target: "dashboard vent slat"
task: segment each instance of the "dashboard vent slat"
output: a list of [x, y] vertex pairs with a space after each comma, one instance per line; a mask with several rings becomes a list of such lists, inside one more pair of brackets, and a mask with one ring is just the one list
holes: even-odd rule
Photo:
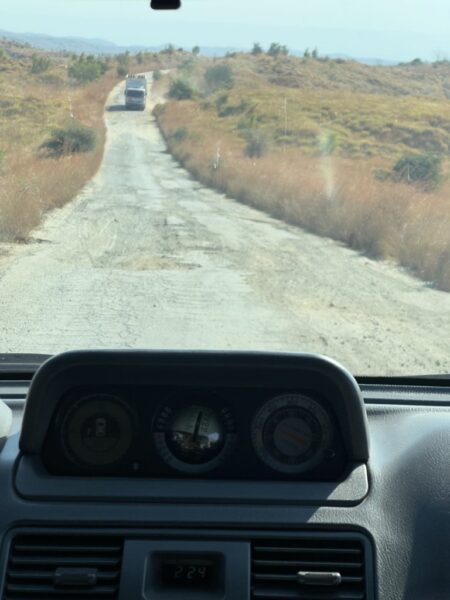
[[[103, 536], [65, 535], [30, 535], [20, 535], [12, 541], [3, 596], [4, 600], [118, 600], [123, 546], [123, 541], [116, 538]], [[57, 575], [66, 575], [67, 570], [67, 576], [63, 583], [58, 583]], [[87, 573], [92, 579], [86, 578]]]
[[[359, 539], [305, 536], [293, 539], [265, 540], [255, 541], [252, 545], [252, 600], [325, 600], [367, 600], [364, 545]], [[300, 571], [309, 571], [313, 573], [340, 573], [340, 583], [331, 586], [325, 585], [301, 585], [296, 574]]]

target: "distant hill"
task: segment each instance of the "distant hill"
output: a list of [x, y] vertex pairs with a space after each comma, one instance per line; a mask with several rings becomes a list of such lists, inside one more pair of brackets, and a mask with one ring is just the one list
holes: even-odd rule
[[393, 66], [398, 64], [398, 61], [390, 60], [383, 59], [374, 57], [353, 57], [348, 55], [342, 54], [330, 54], [329, 57], [333, 59], [337, 59], [340, 58], [346, 60], [354, 60], [357, 62], [368, 65], [377, 66]]
[[164, 46], [156, 47], [132, 46], [120, 46], [106, 40], [76, 37], [56, 37], [44, 34], [26, 33], [19, 33], [0, 30], [0, 37], [8, 39], [24, 44], [28, 44], [33, 47], [51, 51], [67, 51], [76, 53], [99, 54], [118, 54], [127, 50], [131, 52], [146, 51], [156, 51], [161, 50]]
[[[0, 38], [6, 38], [24, 44], [28, 44], [33, 47], [51, 51], [66, 51], [75, 53], [98, 54], [118, 54], [126, 51], [133, 52], [145, 51], [154, 52], [158, 52], [164, 48], [164, 45], [154, 46], [144, 46], [140, 45], [128, 46], [121, 46], [107, 40], [76, 37], [57, 37], [44, 34], [28, 33], [19, 33], [0, 30]], [[332, 54], [329, 58], [342, 58], [347, 60], [351, 59], [364, 64], [372, 65], [387, 66], [396, 64], [396, 61], [390, 61], [373, 57], [362, 58], [339, 54]], [[244, 51], [244, 48], [230, 47], [201, 47], [201, 53], [206, 56], [223, 56], [230, 52], [235, 52]], [[293, 56], [302, 56], [304, 51], [292, 50]]]

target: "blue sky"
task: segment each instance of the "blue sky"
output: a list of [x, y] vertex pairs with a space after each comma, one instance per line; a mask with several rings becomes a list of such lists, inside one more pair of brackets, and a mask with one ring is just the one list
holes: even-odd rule
[[150, 10], [148, 0], [0, 0], [0, 29], [22, 32], [44, 33], [106, 39], [122, 45], [139, 44], [152, 46], [170, 42], [187, 47], [194, 45], [249, 47], [255, 40], [267, 45], [272, 41], [279, 41], [297, 49], [317, 45], [323, 53], [341, 53], [364, 57], [372, 56], [404, 60], [420, 56], [427, 59], [450, 55], [450, 0], [184, 0], [182, 10], [176, 13], [156, 13]]

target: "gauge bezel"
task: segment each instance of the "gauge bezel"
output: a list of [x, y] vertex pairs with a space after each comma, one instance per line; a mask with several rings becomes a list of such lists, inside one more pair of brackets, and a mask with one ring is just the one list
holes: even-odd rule
[[[251, 429], [251, 436], [254, 449], [258, 457], [266, 466], [283, 475], [299, 475], [310, 471], [322, 463], [333, 443], [333, 429], [332, 422], [328, 413], [320, 403], [307, 395], [295, 393], [289, 393], [276, 396], [262, 405], [253, 418]], [[312, 456], [295, 464], [288, 464], [278, 459], [267, 445], [265, 439], [265, 430], [272, 419], [276, 417], [277, 413], [284, 409], [298, 409], [310, 416], [316, 421], [320, 429], [320, 438], [315, 440], [317, 447]]]
[[[229, 409], [222, 406], [218, 411], [210, 402], [203, 402], [201, 398], [197, 401], [189, 399], [189, 402], [182, 404], [165, 403], [158, 408], [155, 413], [152, 429], [153, 442], [159, 456], [165, 465], [178, 472], [188, 475], [204, 474], [215, 470], [225, 462], [232, 452], [236, 444], [237, 438], [236, 427], [233, 415]], [[166, 427], [174, 418], [177, 411], [187, 407], [192, 404], [202, 405], [216, 412], [217, 417], [221, 423], [224, 433], [224, 441], [217, 455], [207, 462], [198, 464], [194, 464], [186, 462], [174, 455], [170, 447], [166, 438]]]
[[[61, 422], [60, 433], [61, 444], [64, 452], [69, 460], [74, 464], [84, 468], [101, 469], [115, 465], [127, 455], [133, 443], [134, 434], [136, 429], [135, 420], [128, 404], [118, 395], [100, 392], [87, 394], [80, 397], [65, 411]], [[89, 413], [99, 412], [98, 403], [105, 405], [104, 412], [108, 410], [120, 411], [120, 416], [117, 420], [120, 425], [120, 438], [115, 447], [103, 453], [104, 460], [100, 460], [102, 453], [88, 449], [82, 442], [80, 434], [80, 429], [84, 421], [89, 417]]]

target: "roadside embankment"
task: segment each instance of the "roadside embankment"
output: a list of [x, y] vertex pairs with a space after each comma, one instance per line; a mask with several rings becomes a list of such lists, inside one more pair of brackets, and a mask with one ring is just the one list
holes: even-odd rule
[[[255, 69], [249, 57], [225, 60], [234, 73], [234, 87], [210, 93], [196, 87], [199, 77], [191, 85], [195, 91], [191, 99], [172, 99], [154, 109], [157, 122], [172, 155], [199, 181], [242, 202], [263, 210], [273, 216], [317, 234], [337, 240], [372, 257], [393, 261], [442, 290], [450, 291], [450, 183], [448, 179], [448, 161], [443, 161], [443, 176], [439, 186], [429, 190], [386, 176], [401, 155], [419, 153], [445, 142], [443, 135], [450, 127], [447, 99], [439, 97], [423, 98], [417, 86], [405, 89], [405, 98], [399, 98], [383, 88], [372, 93], [336, 89], [333, 93], [289, 88], [266, 81], [265, 76], [250, 74], [251, 86], [245, 84], [244, 69]], [[395, 73], [378, 69], [377, 76], [393, 77]], [[367, 147], [370, 140], [378, 142], [376, 147]], [[354, 68], [351, 64], [347, 74], [350, 79]], [[343, 101], [353, 97], [351, 107]], [[336, 64], [333, 73], [345, 66]], [[414, 76], [403, 73], [405, 81]], [[373, 136], [366, 136], [369, 130], [374, 131]], [[326, 68], [318, 63], [317, 70]]]

